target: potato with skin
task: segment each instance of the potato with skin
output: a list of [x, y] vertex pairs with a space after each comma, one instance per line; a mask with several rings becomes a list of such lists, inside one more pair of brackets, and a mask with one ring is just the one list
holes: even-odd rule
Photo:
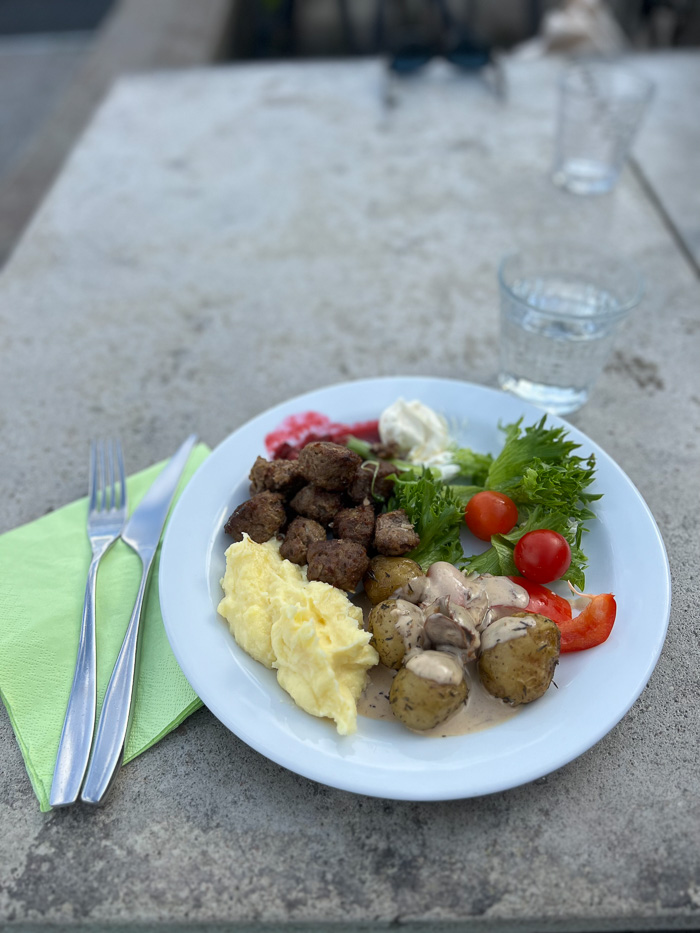
[[371, 602], [375, 605], [387, 599], [398, 589], [406, 584], [410, 579], [425, 575], [419, 564], [407, 557], [390, 557], [379, 555], [371, 559], [368, 569], [363, 579], [364, 587], [366, 593]]
[[368, 629], [373, 635], [371, 643], [379, 655], [380, 660], [386, 667], [399, 670], [404, 660], [408, 640], [409, 648], [415, 646], [420, 640], [425, 616], [418, 607], [404, 600], [388, 599], [374, 606], [368, 617]]
[[523, 612], [512, 612], [511, 617], [529, 617], [535, 620], [535, 624], [527, 628], [524, 635], [500, 642], [482, 651], [477, 665], [482, 685], [490, 694], [515, 706], [529, 703], [541, 697], [550, 686], [560, 653], [560, 630], [553, 621], [541, 615]]
[[441, 724], [454, 714], [468, 698], [468, 686], [464, 676], [459, 683], [443, 683], [417, 675], [414, 671], [404, 666], [398, 672], [393, 680], [390, 692], [390, 704], [395, 717], [410, 729], [417, 731], [425, 731]]

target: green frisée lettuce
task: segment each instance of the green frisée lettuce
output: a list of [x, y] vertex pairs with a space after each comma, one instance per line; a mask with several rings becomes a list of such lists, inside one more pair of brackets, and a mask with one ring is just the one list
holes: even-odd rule
[[566, 515], [536, 507], [524, 522], [518, 524], [509, 534], [492, 536], [490, 547], [481, 554], [464, 558], [459, 563], [459, 568], [468, 573], [488, 573], [496, 575], [520, 575], [513, 557], [515, 545], [528, 532], [540, 529], [547, 529], [558, 532], [567, 540], [571, 548], [571, 565], [561, 579], [570, 582], [579, 589], [585, 589], [585, 571], [588, 561], [580, 546], [583, 525], [572, 524]]
[[420, 537], [420, 545], [406, 555], [426, 569], [437, 561], [447, 561], [456, 565], [464, 556], [459, 534], [463, 526], [463, 509], [451, 488], [431, 474], [430, 470], [423, 468], [419, 474], [414, 470], [399, 474], [395, 482], [393, 495], [388, 505], [388, 510], [403, 509]]
[[485, 572], [510, 575], [517, 573], [513, 558], [513, 550], [519, 539], [530, 531], [543, 528], [552, 529], [567, 539], [572, 551], [571, 566], [563, 578], [580, 587], [585, 585], [586, 558], [580, 546], [586, 522], [595, 517], [589, 505], [601, 496], [587, 491], [595, 476], [595, 457], [582, 458], [574, 453], [581, 446], [568, 439], [566, 430], [561, 427], [547, 427], [545, 415], [537, 425], [522, 428], [522, 420], [502, 428], [506, 436], [503, 448], [490, 465], [481, 486], [457, 484], [451, 486], [463, 506], [477, 492], [486, 488], [507, 494], [518, 506], [519, 522], [509, 534], [492, 536], [490, 548], [483, 554], [467, 558], [462, 567], [470, 572]]
[[455, 448], [452, 452], [452, 463], [460, 468], [459, 475], [463, 481], [468, 481], [476, 491], [482, 489], [487, 477], [494, 458], [491, 454], [482, 454], [475, 452], [468, 448]]
[[573, 453], [580, 445], [568, 440], [565, 428], [547, 428], [545, 415], [538, 424], [521, 429], [522, 419], [515, 423], [501, 428], [507, 436], [502, 451], [490, 464], [481, 485], [470, 476], [470, 485], [452, 484], [464, 505], [478, 490], [489, 489], [505, 493], [519, 506], [533, 507], [539, 505], [552, 510], [567, 510], [573, 520], [585, 520], [595, 517], [587, 505], [601, 497], [585, 491], [593, 481], [595, 472], [595, 457], [582, 458]]

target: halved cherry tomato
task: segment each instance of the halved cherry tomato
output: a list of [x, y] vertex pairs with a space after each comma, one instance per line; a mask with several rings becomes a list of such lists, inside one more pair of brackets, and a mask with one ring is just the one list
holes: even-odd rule
[[559, 579], [569, 568], [571, 561], [571, 549], [565, 538], [560, 534], [549, 529], [539, 529], [526, 533], [517, 543], [514, 550], [514, 561], [517, 569], [522, 576], [536, 583], [545, 584]]
[[567, 621], [558, 622], [561, 634], [561, 653], [572, 652], [589, 649], [603, 643], [609, 636], [614, 624], [616, 615], [616, 603], [613, 594], [601, 594], [593, 597], [588, 605], [579, 615]]
[[542, 615], [558, 624], [572, 619], [572, 610], [570, 602], [547, 588], [523, 577], [511, 576], [512, 581], [526, 589], [531, 599], [525, 611]]
[[512, 530], [518, 519], [518, 510], [516, 504], [506, 495], [497, 491], [485, 490], [474, 495], [466, 505], [464, 518], [468, 528], [480, 540], [489, 541], [492, 535], [499, 534], [505, 534]]

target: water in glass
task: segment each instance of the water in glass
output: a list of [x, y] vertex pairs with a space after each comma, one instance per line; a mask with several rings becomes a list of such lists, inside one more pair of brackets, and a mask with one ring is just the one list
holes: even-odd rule
[[521, 278], [511, 285], [512, 296], [502, 293], [501, 369], [499, 379], [502, 388], [558, 414], [564, 414], [576, 410], [587, 400], [590, 389], [598, 377], [608, 355], [616, 326], [620, 303], [609, 291], [579, 279], [553, 276], [545, 278]]

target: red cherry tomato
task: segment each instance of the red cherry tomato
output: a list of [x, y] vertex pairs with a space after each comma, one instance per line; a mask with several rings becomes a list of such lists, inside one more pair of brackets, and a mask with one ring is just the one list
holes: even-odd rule
[[601, 594], [593, 597], [587, 607], [577, 617], [561, 622], [555, 621], [559, 625], [561, 636], [561, 645], [560, 649], [562, 653], [584, 650], [597, 646], [607, 639], [614, 625], [616, 614], [616, 603], [613, 594]]
[[544, 584], [558, 580], [568, 569], [571, 562], [571, 549], [565, 538], [558, 533], [548, 529], [539, 529], [525, 534], [517, 543], [514, 550], [514, 559], [516, 567], [521, 575], [534, 582]]
[[528, 593], [531, 598], [525, 611], [542, 615], [558, 624], [572, 620], [572, 609], [569, 601], [543, 586], [521, 577], [511, 576], [510, 580], [523, 587]]
[[518, 519], [518, 510], [513, 500], [503, 493], [489, 490], [485, 490], [474, 495], [469, 501], [465, 509], [465, 521], [470, 531], [480, 540], [489, 541], [492, 535], [499, 534], [505, 534], [512, 530]]

